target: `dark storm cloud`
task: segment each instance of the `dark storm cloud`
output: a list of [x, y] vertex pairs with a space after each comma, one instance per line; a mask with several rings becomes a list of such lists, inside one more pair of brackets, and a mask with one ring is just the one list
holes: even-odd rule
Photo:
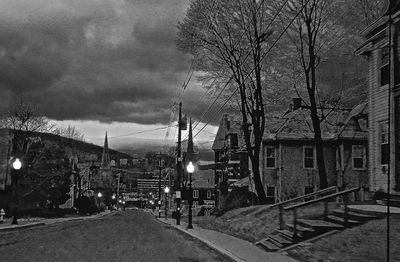
[[174, 43], [177, 22], [185, 13], [189, 1], [183, 0], [161, 0], [157, 1], [137, 0], [128, 1], [90, 0], [81, 1], [49, 0], [26, 1], [22, 0], [0, 1], [0, 94], [4, 100], [0, 107], [0, 112], [4, 113], [19, 96], [36, 102], [49, 118], [60, 120], [88, 120], [132, 122], [147, 124], [168, 122], [172, 104], [186, 75], [191, 59], [177, 50]]

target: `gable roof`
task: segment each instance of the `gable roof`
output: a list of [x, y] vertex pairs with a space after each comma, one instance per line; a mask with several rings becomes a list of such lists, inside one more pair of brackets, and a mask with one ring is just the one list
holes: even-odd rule
[[[340, 139], [355, 139], [366, 140], [368, 135], [367, 119], [368, 117], [368, 106], [366, 101], [354, 107], [351, 111], [338, 109], [330, 111], [329, 109], [324, 112], [325, 114], [329, 113], [321, 123], [322, 139], [326, 141]], [[309, 111], [309, 109], [304, 108], [300, 108], [286, 113], [277, 120], [275, 118], [273, 128], [264, 134], [264, 141], [269, 140], [313, 140], [314, 136], [313, 127]], [[324, 113], [320, 109], [320, 114]]]
[[241, 128], [242, 124], [242, 121], [240, 116], [231, 114], [223, 114], [219, 126], [217, 133], [212, 146], [212, 150], [220, 150], [224, 148], [225, 144], [226, 136], [230, 134], [237, 134], [238, 138], [238, 144], [239, 148], [241, 148], [245, 147], [244, 140], [244, 135]]
[[192, 187], [195, 188], [214, 188], [214, 182], [215, 184], [214, 175], [214, 170], [208, 169], [210, 170], [196, 170], [192, 175]]
[[[313, 127], [309, 111], [309, 109], [299, 108], [283, 115], [280, 120], [280, 127], [265, 134], [264, 140], [312, 140], [314, 137]], [[321, 123], [322, 140], [327, 140], [334, 139], [339, 131], [349, 113], [348, 110], [332, 110]], [[323, 113], [326, 113], [330, 110], [325, 110], [328, 111]], [[322, 114], [322, 111], [319, 112]]]

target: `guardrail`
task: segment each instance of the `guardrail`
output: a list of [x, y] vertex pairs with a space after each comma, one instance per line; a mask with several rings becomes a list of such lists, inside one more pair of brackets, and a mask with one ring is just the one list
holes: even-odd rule
[[[328, 200], [335, 197], [343, 196], [347, 194], [355, 192], [360, 190], [360, 188], [353, 188], [342, 191], [336, 193], [321, 197], [322, 198], [315, 199], [283, 208], [285, 212], [286, 211], [293, 210], [293, 235], [295, 239], [297, 236], [297, 209], [303, 207], [320, 202], [324, 201], [324, 219], [326, 219], [328, 215]], [[343, 197], [344, 207], [344, 226], [346, 226], [348, 221], [348, 203], [347, 198]]]
[[337, 187], [335, 186], [334, 186], [324, 189], [308, 194], [304, 195], [291, 199], [277, 203], [270, 206], [273, 207], [278, 206], [279, 210], [279, 221], [280, 229], [283, 229], [284, 227], [283, 214], [283, 209], [284, 205], [295, 202], [307, 199], [307, 198], [316, 197], [319, 195], [335, 191], [336, 192], [337, 191]]

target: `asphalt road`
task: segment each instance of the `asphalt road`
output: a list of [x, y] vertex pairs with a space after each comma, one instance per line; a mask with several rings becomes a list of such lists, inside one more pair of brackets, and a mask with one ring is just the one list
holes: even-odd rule
[[136, 210], [128, 210], [124, 212], [114, 213], [103, 218], [81, 221], [73, 221], [8, 232], [0, 232], [0, 261], [4, 262], [25, 261], [50, 261], [54, 262], [63, 261], [91, 261], [95, 262], [106, 261], [159, 261], [190, 262], [229, 261], [229, 259], [216, 252], [198, 240], [159, 222], [151, 214]]

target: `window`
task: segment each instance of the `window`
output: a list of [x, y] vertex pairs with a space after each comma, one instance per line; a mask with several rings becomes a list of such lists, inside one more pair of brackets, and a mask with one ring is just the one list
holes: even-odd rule
[[314, 168], [314, 151], [313, 147], [305, 147], [303, 148], [304, 164], [304, 168]]
[[193, 208], [197, 208], [198, 206], [198, 201], [193, 201]]
[[268, 168], [275, 168], [276, 162], [276, 156], [275, 147], [266, 147], [265, 154], [265, 167]]
[[380, 123], [380, 128], [381, 142], [380, 140], [381, 146], [381, 164], [383, 165], [387, 165], [389, 161], [389, 126], [388, 121], [386, 121]]
[[275, 203], [275, 187], [271, 186], [268, 186], [267, 189], [267, 203], [272, 204], [270, 203]]
[[230, 148], [233, 148], [238, 147], [238, 135], [236, 134], [232, 134], [234, 133], [228, 135], [228, 143]]
[[199, 196], [199, 191], [197, 190], [193, 190], [193, 198], [198, 198]]
[[361, 145], [353, 145], [352, 148], [352, 161], [353, 169], [365, 169], [366, 167], [366, 150], [365, 146]]
[[271, 186], [273, 187], [267, 187], [267, 197], [274, 197], [275, 195], [275, 187]]
[[389, 84], [390, 77], [389, 58], [390, 60], [389, 53], [389, 46], [387, 45], [381, 49], [381, 58], [380, 77], [380, 85], [383, 86], [387, 84]]
[[212, 195], [212, 194], [211, 190], [207, 190], [207, 199], [211, 199]]

